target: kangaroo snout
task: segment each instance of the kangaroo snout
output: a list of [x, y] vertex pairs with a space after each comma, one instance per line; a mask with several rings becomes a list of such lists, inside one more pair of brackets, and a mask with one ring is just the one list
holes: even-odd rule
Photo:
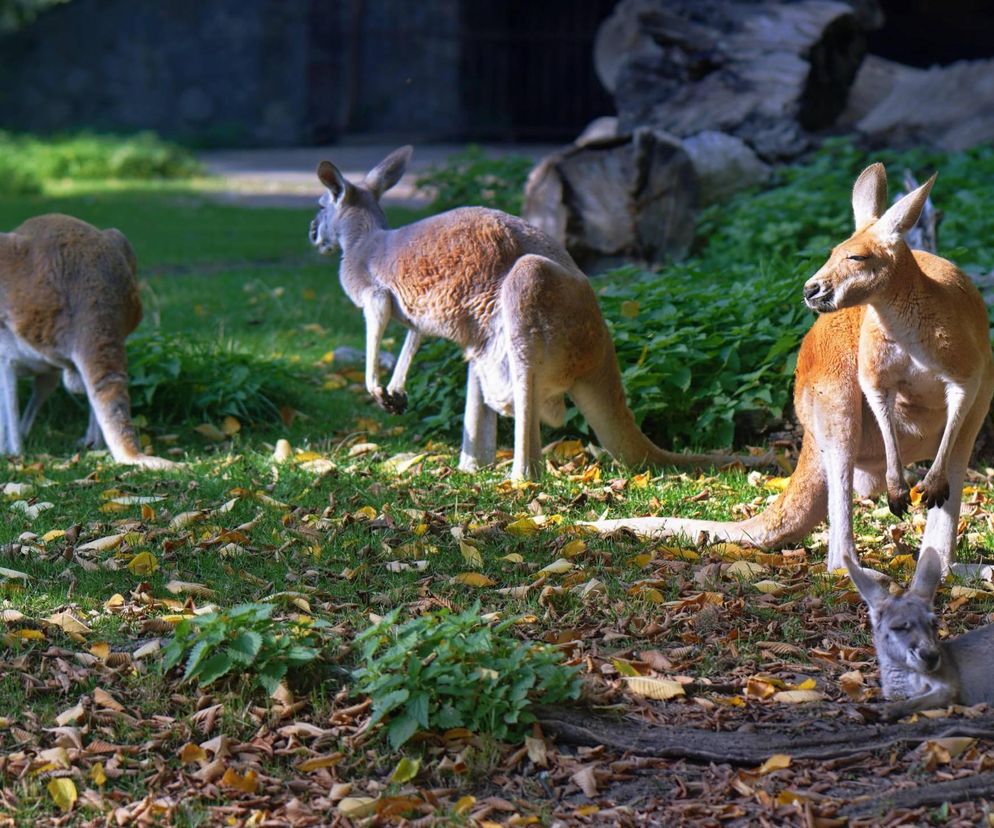
[[813, 310], [820, 312], [830, 311], [835, 309], [833, 297], [834, 295], [834, 290], [831, 286], [819, 281], [810, 281], [803, 287], [803, 293], [805, 304]]
[[940, 654], [937, 648], [933, 646], [922, 646], [917, 649], [916, 654], [928, 672], [933, 672], [939, 666], [940, 658]]

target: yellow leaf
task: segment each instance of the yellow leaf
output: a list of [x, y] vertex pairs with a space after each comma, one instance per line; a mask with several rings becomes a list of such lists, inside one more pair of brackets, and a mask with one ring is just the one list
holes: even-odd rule
[[562, 556], [566, 558], [576, 557], [586, 551], [587, 546], [584, 540], [580, 539], [574, 539], [565, 544], [561, 551]]
[[208, 754], [201, 746], [189, 742], [184, 744], [180, 751], [179, 758], [183, 764], [204, 763], [208, 761]]
[[398, 763], [392, 772], [388, 781], [395, 784], [402, 784], [414, 778], [420, 770], [420, 760], [404, 757]]
[[82, 719], [85, 714], [81, 701], [74, 706], [65, 710], [56, 716], [56, 724], [61, 727], [75, 723]]
[[53, 529], [45, 533], [41, 538], [42, 543], [47, 543], [52, 540], [62, 537], [66, 534], [64, 530], [57, 529]]
[[495, 582], [484, 574], [477, 572], [467, 572], [453, 576], [452, 581], [473, 587], [482, 588], [494, 585]]
[[360, 442], [352, 446], [346, 455], [350, 458], [354, 458], [363, 455], [373, 453], [379, 451], [380, 445], [374, 442]]
[[724, 571], [726, 575], [738, 577], [747, 580], [751, 580], [768, 571], [766, 567], [761, 564], [751, 561], [740, 559], [727, 566]]
[[650, 553], [642, 553], [634, 557], [633, 562], [637, 567], [642, 568], [646, 567], [652, 560], [654, 556]]
[[639, 672], [633, 665], [626, 661], [614, 657], [611, 662], [620, 675], [627, 677], [638, 677], [642, 675]]
[[641, 676], [636, 677], [625, 677], [628, 688], [632, 691], [648, 698], [659, 700], [666, 700], [685, 695], [684, 686], [677, 681]]
[[500, 557], [499, 560], [507, 561], [509, 563], [516, 564], [520, 564], [524, 562], [523, 556], [519, 553], [510, 553]]
[[123, 540], [125, 534], [121, 533], [96, 539], [83, 544], [78, 547], [78, 551], [89, 551], [100, 552], [109, 551], [117, 548]]
[[988, 598], [992, 597], [991, 592], [984, 590], [974, 588], [960, 585], [953, 585], [950, 590], [950, 594], [952, 598], [963, 598], [967, 599], [978, 598]]
[[792, 756], [785, 754], [774, 754], [764, 761], [761, 766], [753, 772], [758, 775], [764, 775], [774, 771], [789, 768], [792, 762]]
[[571, 459], [575, 456], [584, 452], [583, 443], [579, 440], [560, 440], [554, 444], [552, 451], [553, 456], [557, 461], [565, 462]]
[[126, 603], [124, 598], [120, 593], [116, 593], [104, 602], [103, 607], [105, 611], [111, 611], [123, 607]]
[[23, 640], [44, 640], [45, 636], [41, 630], [24, 628], [12, 631], [12, 635]]
[[94, 642], [89, 646], [88, 651], [93, 655], [103, 661], [106, 661], [110, 654], [110, 646], [108, 642]]
[[377, 800], [372, 797], [345, 797], [339, 801], [337, 807], [338, 811], [341, 815], [350, 819], [360, 819], [371, 815], [375, 812]]
[[141, 517], [143, 521], [149, 521], [154, 520], [155, 516], [155, 512], [153, 508], [146, 504], [142, 504], [140, 508]]
[[241, 424], [238, 419], [233, 416], [229, 415], [224, 418], [221, 429], [224, 435], [231, 436], [237, 433], [241, 430]]
[[372, 520], [376, 518], [378, 513], [374, 507], [367, 505], [359, 508], [353, 515], [354, 517], [366, 520]]
[[626, 300], [621, 303], [620, 310], [623, 317], [630, 319], [634, 319], [639, 315], [640, 305], [638, 301], [632, 300]]
[[302, 761], [295, 766], [298, 771], [305, 772], [310, 772], [316, 770], [335, 766], [344, 758], [344, 754], [339, 751], [334, 753], [310, 758]]
[[482, 568], [483, 564], [483, 559], [479, 549], [470, 543], [459, 538], [459, 548], [467, 565], [471, 567]]
[[216, 426], [210, 423], [204, 423], [193, 428], [193, 430], [210, 440], [214, 442], [222, 442], [227, 439], [227, 435], [220, 429]]
[[744, 691], [746, 696], [754, 698], [765, 699], [774, 695], [777, 691], [776, 685], [764, 679], [756, 677], [749, 677]]
[[158, 563], [156, 557], [151, 553], [146, 551], [137, 554], [128, 562], [127, 567], [134, 575], [146, 575], [155, 572], [158, 568]]
[[664, 602], [664, 597], [660, 591], [654, 587], [643, 584], [635, 584], [629, 590], [629, 594], [643, 599], [652, 603], [659, 604]]
[[570, 561], [565, 558], [560, 558], [538, 571], [537, 575], [562, 574], [571, 570], [574, 566]]
[[774, 701], [785, 703], [805, 703], [826, 700], [825, 694], [815, 690], [786, 690], [777, 692], [773, 696]]
[[652, 475], [648, 471], [633, 476], [630, 480], [630, 484], [632, 488], [639, 489], [647, 488], [651, 480]]
[[792, 790], [784, 789], [777, 795], [776, 800], [777, 804], [782, 806], [795, 805], [802, 805], [809, 800], [804, 795]]
[[465, 816], [473, 807], [476, 803], [476, 798], [471, 795], [464, 795], [457, 800], [452, 809], [452, 813], [457, 816]]
[[250, 769], [244, 775], [240, 775], [237, 771], [232, 768], [228, 768], [223, 775], [220, 781], [221, 785], [232, 788], [245, 793], [252, 794], [256, 793], [259, 783], [258, 777], [255, 771]]
[[175, 529], [179, 529], [207, 518], [207, 513], [202, 510], [193, 510], [180, 513], [174, 516], [170, 522], [169, 527]]
[[208, 598], [214, 596], [216, 592], [202, 584], [175, 580], [171, 580], [165, 585], [165, 589], [171, 593], [177, 595], [185, 593], [198, 597], [203, 597]]
[[815, 679], [809, 677], [791, 688], [795, 690], [814, 690], [817, 686]]
[[910, 497], [911, 505], [917, 507], [921, 503], [923, 495], [922, 491], [919, 487], [920, 484], [916, 484], [910, 491]]
[[101, 787], [106, 783], [107, 779], [103, 764], [102, 762], [98, 762], [91, 766], [88, 775], [92, 782], [99, 787]]
[[509, 523], [504, 529], [511, 534], [521, 536], [525, 536], [533, 534], [541, 530], [541, 526], [537, 521], [535, 517], [526, 517]]
[[786, 590], [786, 587], [781, 583], [771, 580], [762, 580], [756, 582], [752, 585], [755, 589], [765, 594], [770, 594], [776, 596], [783, 594]]
[[763, 485], [767, 489], [776, 492], [783, 492], [788, 486], [790, 481], [790, 477], [776, 477], [766, 480]]
[[578, 807], [573, 814], [579, 817], [591, 816], [599, 812], [599, 806], [595, 804], [588, 804]]
[[63, 813], [69, 812], [73, 807], [78, 798], [77, 789], [72, 779], [64, 777], [60, 777], [49, 781], [47, 788], [53, 800]]

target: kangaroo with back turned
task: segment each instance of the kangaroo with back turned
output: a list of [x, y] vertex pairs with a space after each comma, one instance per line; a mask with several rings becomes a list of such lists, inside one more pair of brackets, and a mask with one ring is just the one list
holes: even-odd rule
[[[769, 458], [673, 453], [658, 448], [641, 433], [626, 403], [613, 345], [589, 281], [562, 246], [521, 219], [496, 210], [472, 206], [453, 210], [391, 230], [379, 202], [381, 195], [400, 180], [413, 150], [407, 146], [392, 153], [358, 183], [349, 183], [332, 163], [323, 160], [316, 171], [327, 190], [310, 231], [311, 241], [323, 253], [342, 252], [340, 279], [345, 293], [364, 314], [366, 326], [366, 387], [383, 409], [399, 413], [406, 407], [405, 381], [423, 335], [449, 338], [462, 349], [469, 366], [460, 469], [473, 470], [495, 462], [497, 413], [514, 416], [513, 479], [534, 476], [542, 471], [540, 421], [559, 426], [565, 419], [564, 394], [569, 394], [610, 455], [629, 465], [717, 465], [740, 461], [750, 465], [769, 462]], [[383, 389], [378, 376], [378, 346], [391, 318], [408, 328], [390, 383]]]
[[933, 610], [934, 598], [942, 575], [943, 563], [937, 552], [930, 547], [921, 552], [913, 580], [904, 594], [891, 595], [889, 578], [872, 570], [863, 568], [850, 559], [847, 563], [850, 576], [868, 607], [884, 697], [892, 701], [884, 709], [885, 718], [897, 719], [918, 711], [955, 704], [972, 705], [983, 703], [994, 704], [994, 674], [990, 671], [994, 656], [994, 625], [988, 625], [942, 641], [937, 636], [938, 620]]
[[[142, 310], [136, 277], [136, 256], [125, 236], [117, 229], [100, 230], [85, 222], [65, 215], [49, 214], [27, 220], [10, 233], [0, 233], [0, 451], [18, 456], [40, 406], [58, 385], [60, 375], [68, 391], [87, 395], [91, 414], [84, 442], [92, 447], [106, 444], [116, 462], [154, 468], [173, 467], [169, 460], [143, 454], [131, 421], [125, 340], [141, 320]], [[34, 390], [22, 417], [18, 417], [17, 374], [34, 375]]]
[[821, 314], [802, 341], [796, 367], [794, 402], [804, 433], [798, 464], [784, 492], [762, 513], [740, 522], [645, 518], [597, 521], [593, 525], [602, 532], [624, 527], [647, 536], [708, 533], [709, 537], [771, 547], [799, 541], [827, 516], [829, 524], [828, 568], [838, 569], [855, 556], [852, 516], [852, 489], [864, 498], [886, 490], [891, 511], [900, 516], [908, 507], [910, 491], [903, 477], [903, 464], [934, 458], [931, 468], [917, 487], [929, 509], [923, 544], [937, 550], [944, 570], [951, 565], [957, 530], [962, 486], [972, 448], [994, 394], [994, 367], [986, 306], [971, 279], [944, 258], [909, 248], [901, 236], [915, 224], [927, 200], [935, 176], [888, 208], [884, 166], [874, 163], [855, 182], [852, 200], [856, 232], [833, 250], [827, 262], [804, 286], [805, 303]]

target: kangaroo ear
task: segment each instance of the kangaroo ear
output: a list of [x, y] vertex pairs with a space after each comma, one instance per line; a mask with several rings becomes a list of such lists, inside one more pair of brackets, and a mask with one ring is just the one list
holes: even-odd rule
[[325, 186], [328, 190], [334, 202], [340, 202], [351, 186], [335, 165], [325, 160], [320, 162], [317, 168], [317, 175], [319, 179]]
[[914, 577], [908, 589], [909, 592], [922, 598], [932, 603], [938, 586], [942, 579], [942, 563], [938, 552], [930, 546], [921, 551], [918, 560]]
[[855, 227], [858, 230], [881, 216], [886, 208], [888, 191], [885, 168], [882, 163], [877, 162], [864, 169], [854, 184], [852, 199]]
[[881, 573], [871, 569], [861, 567], [857, 562], [847, 556], [846, 564], [850, 577], [861, 596], [872, 612], [876, 612], [882, 604], [890, 595], [889, 587], [891, 580]]
[[913, 227], [919, 219], [937, 175], [933, 174], [925, 183], [900, 199], [885, 212], [877, 222], [872, 231], [875, 236], [885, 243], [894, 243], [907, 231]]
[[396, 150], [389, 155], [368, 173], [365, 178], [365, 185], [373, 194], [378, 200], [382, 194], [397, 184], [404, 173], [413, 151], [413, 146], [407, 145]]

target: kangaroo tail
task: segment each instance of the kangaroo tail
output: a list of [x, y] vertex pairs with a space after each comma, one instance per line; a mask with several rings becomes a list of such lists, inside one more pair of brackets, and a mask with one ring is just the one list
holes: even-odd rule
[[813, 439], [806, 434], [796, 469], [787, 487], [768, 508], [759, 514], [741, 522], [730, 522], [664, 517], [646, 517], [593, 521], [582, 525], [592, 527], [598, 534], [606, 534], [624, 529], [644, 538], [654, 540], [677, 536], [686, 536], [696, 543], [705, 536], [709, 540], [738, 542], [764, 548], [775, 547], [802, 540], [827, 514], [827, 482]]
[[715, 467], [740, 463], [748, 467], [776, 466], [776, 458], [772, 450], [761, 456], [717, 454], [699, 454], [671, 452], [658, 447], [641, 432], [626, 401], [613, 344], [606, 335], [603, 356], [600, 365], [588, 374], [576, 380], [569, 393], [581, 413], [593, 429], [602, 446], [617, 460], [631, 467], [652, 466]]

